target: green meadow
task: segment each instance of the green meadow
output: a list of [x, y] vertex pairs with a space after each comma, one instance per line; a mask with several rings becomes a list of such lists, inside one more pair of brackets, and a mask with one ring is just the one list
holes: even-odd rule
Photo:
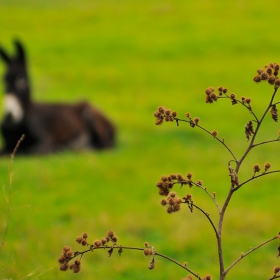
[[[188, 264], [189, 268], [203, 276], [210, 273], [217, 280], [219, 272], [215, 235], [207, 219], [198, 211], [191, 213], [185, 204], [179, 213], [169, 215], [160, 204], [161, 198], [155, 185], [162, 175], [191, 172], [195, 180], [202, 180], [209, 191], [217, 193], [217, 201], [222, 204], [230, 187], [227, 165], [232, 158], [220, 143], [202, 131], [187, 124], [166, 123], [156, 127], [153, 114], [159, 105], [175, 110], [182, 119], [187, 111], [200, 119], [200, 124], [211, 131], [215, 129], [239, 158], [248, 146], [243, 127], [252, 117], [247, 110], [224, 99], [212, 104], [205, 104], [205, 88], [223, 86], [239, 97], [251, 97], [253, 110], [260, 117], [274, 89], [266, 83], [257, 84], [253, 82], [256, 70], [271, 62], [280, 62], [280, 40], [278, 28], [279, 1], [205, 0], [192, 1], [122, 0], [58, 0], [1, 0], [0, 5], [0, 44], [12, 54], [14, 38], [19, 38], [26, 47], [34, 100], [42, 102], [71, 102], [86, 100], [107, 114], [116, 125], [118, 133], [115, 149], [100, 152], [90, 151], [73, 152], [69, 151], [47, 156], [16, 156], [12, 166], [11, 216], [5, 243], [0, 252], [0, 279], [68, 279], [158, 279], [165, 280], [181, 279], [187, 275], [186, 271], [166, 260], [157, 257], [154, 270], [148, 270], [150, 260], [139, 251], [124, 251], [120, 258], [116, 251], [109, 259], [106, 251], [98, 250], [83, 256], [81, 273], [61, 272], [57, 260], [64, 245], [70, 245], [74, 251], [85, 249], [75, 242], [76, 236], [88, 231], [90, 242], [105, 235], [109, 229], [114, 230], [123, 246], [143, 247], [145, 241], [153, 245], [156, 251]], [[223, 231], [225, 266], [227, 267], [244, 252], [277, 234], [279, 229], [279, 177], [276, 173], [250, 182], [235, 193], [227, 211]], [[230, 271], [226, 279], [270, 279], [273, 275], [273, 266], [280, 265], [277, 240], [246, 257]], [[280, 169], [278, 142], [255, 148], [245, 161], [240, 172], [240, 180], [245, 181], [253, 175], [252, 164], [270, 162], [273, 170]], [[2, 188], [8, 190], [10, 157], [2, 157], [0, 161], [0, 231], [2, 236], [7, 219], [7, 205]], [[208, 212], [213, 220], [217, 222], [217, 211], [213, 203], [202, 190], [184, 186], [181, 190], [178, 186], [174, 189], [179, 195], [192, 194], [195, 203]], [[277, 138], [280, 127], [268, 114], [257, 141]], [[0, 75], [5, 72], [4, 64], [0, 62]], [[1, 97], [4, 93], [4, 87], [1, 81]]]

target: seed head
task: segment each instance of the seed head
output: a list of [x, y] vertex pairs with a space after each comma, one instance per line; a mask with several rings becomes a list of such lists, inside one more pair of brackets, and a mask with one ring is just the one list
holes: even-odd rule
[[166, 199], [162, 199], [161, 201], [161, 205], [165, 206], [167, 203]]
[[170, 116], [172, 111], [170, 109], [166, 109], [168, 110], [165, 110], [165, 114], [166, 116]]
[[113, 236], [111, 239], [113, 243], [117, 243], [118, 239], [118, 237], [117, 236]]
[[151, 249], [149, 248], [145, 248], [143, 251], [144, 255], [147, 256], [151, 255], [152, 253]]
[[218, 133], [216, 130], [212, 131], [211, 134], [215, 137], [217, 137]]
[[176, 197], [176, 193], [174, 192], [172, 192], [168, 195], [172, 198], [175, 198]]
[[269, 162], [266, 162], [264, 166], [265, 172], [269, 169], [270, 169], [271, 165]]
[[246, 98], [245, 101], [248, 105], [249, 104], [251, 103], [251, 99], [250, 98]]
[[86, 239], [82, 239], [81, 244], [82, 245], [84, 246], [88, 244]]
[[268, 74], [265, 72], [263, 72], [263, 74], [262, 72], [260, 76], [261, 80], [267, 80], [268, 78]]
[[253, 78], [254, 82], [258, 83], [261, 82], [261, 77], [260, 76], [256, 76]]
[[275, 122], [278, 122], [278, 109], [277, 109], [275, 104], [274, 103], [271, 107], [271, 108], [270, 112], [272, 117]]
[[270, 76], [268, 79], [268, 83], [272, 85], [274, 85], [276, 80], [277, 79], [273, 76]]
[[67, 263], [61, 263], [60, 266], [60, 270], [62, 271], [66, 271], [69, 267]]
[[93, 243], [93, 245], [97, 248], [101, 246], [102, 244], [103, 243], [99, 240], [95, 240]]
[[280, 267], [279, 266], [275, 266], [274, 269], [274, 273], [275, 275], [279, 273], [280, 271]]
[[104, 236], [101, 240], [101, 244], [104, 245], [108, 242], [107, 238], [105, 237]]
[[163, 119], [161, 118], [157, 118], [155, 122], [156, 125], [159, 125], [163, 123]]
[[63, 248], [63, 252], [71, 251], [71, 247], [67, 246], [64, 246]]
[[174, 210], [172, 206], [169, 206], [167, 209], [167, 213], [170, 214], [174, 212]]
[[218, 96], [213, 92], [214, 93], [211, 93], [210, 97], [213, 101], [217, 101], [218, 100]]
[[255, 164], [253, 167], [254, 173], [256, 173], [260, 172], [261, 168], [260, 170], [260, 165], [259, 164]]
[[251, 135], [253, 135], [255, 133], [253, 129], [253, 123], [254, 122], [250, 121], [246, 124], [245, 129], [245, 133], [247, 140], [249, 140]]
[[72, 273], [78, 273], [80, 271], [81, 267], [81, 261], [79, 260], [74, 260], [76, 261], [72, 264], [71, 264], [69, 268], [74, 272]]
[[212, 87], [210, 87], [206, 89], [205, 92], [208, 96], [209, 95], [213, 92], [214, 92], [214, 88]]
[[277, 78], [275, 81], [275, 84], [276, 86], [280, 86], [280, 79]]
[[114, 232], [111, 230], [110, 229], [107, 233], [107, 236], [111, 238], [114, 236]]
[[193, 122], [197, 125], [199, 123], [200, 119], [197, 117], [196, 116], [193, 120]]
[[163, 114], [165, 113], [165, 108], [163, 106], [159, 106], [158, 109], [159, 112]]

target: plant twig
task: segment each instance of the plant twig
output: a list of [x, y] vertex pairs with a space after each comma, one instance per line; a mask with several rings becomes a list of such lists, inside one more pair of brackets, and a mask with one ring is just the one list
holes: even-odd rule
[[[186, 266], [165, 255], [162, 254], [155, 251], [154, 254], [155, 255], [166, 259], [170, 261], [184, 269], [190, 273], [198, 279], [201, 280], [200, 276], [196, 273], [190, 269]], [[82, 252], [76, 252], [75, 254], [68, 262], [80, 255], [82, 256], [86, 253], [90, 252], [94, 250], [101, 249], [111, 249], [114, 247], [110, 246], [102, 246], [98, 247], [94, 247], [89, 249]], [[125, 246], [121, 246], [122, 249], [131, 250], [135, 250], [142, 251], [146, 250], [144, 248]], [[119, 247], [117, 244], [116, 247]]]
[[18, 141], [11, 155], [11, 158], [8, 170], [9, 170], [9, 178], [8, 195], [4, 192], [5, 197], [7, 202], [7, 220], [1, 240], [0, 245], [0, 251], [1, 251], [5, 242], [6, 237], [8, 232], [10, 220], [11, 210], [11, 205], [12, 187], [12, 166], [15, 155], [21, 143], [24, 139], [25, 136], [24, 133]]
[[239, 161], [236, 168], [236, 173], [238, 173], [240, 167], [244, 160], [251, 150], [253, 148], [255, 139], [257, 135], [263, 121], [267, 113], [271, 107], [275, 96], [277, 92], [278, 88], [279, 87], [275, 87], [271, 98], [269, 103], [262, 116], [257, 124], [257, 126], [248, 147], [247, 148], [241, 159]]
[[274, 173], [276, 173], [280, 172], [280, 170], [275, 170], [273, 171], [265, 172], [259, 175], [254, 176], [251, 178], [243, 182], [239, 185], [234, 188], [234, 191], [238, 190], [240, 188], [247, 183], [251, 181], [260, 177]]
[[233, 267], [245, 257], [254, 251], [265, 245], [270, 242], [274, 240], [279, 238], [279, 235], [278, 235], [276, 236], [275, 236], [266, 241], [251, 249], [247, 252], [242, 254], [239, 258], [235, 261], [224, 271], [224, 275], [225, 275], [229, 272], [232, 267]]
[[260, 145], [267, 144], [267, 143], [276, 142], [280, 141], [280, 140], [279, 136], [277, 139], [265, 141], [258, 143], [257, 143], [253, 145], [252, 144], [252, 148], [256, 147]]
[[[211, 225], [215, 232], [217, 239], [219, 236], [217, 230], [213, 222], [210, 217], [209, 213], [206, 212], [202, 209], [196, 205], [192, 203], [190, 204], [193, 206], [204, 214], [209, 221]], [[188, 204], [187, 201], [186, 203]]]
[[[222, 144], [229, 152], [231, 154], [235, 161], [237, 161], [237, 159], [233, 152], [231, 150], [225, 143], [225, 142], [217, 137], [212, 135], [212, 133], [198, 124], [196, 124], [194, 125], [198, 127], [202, 130], [209, 134]], [[190, 123], [192, 122], [187, 120], [177, 118], [173, 119], [177, 122], [180, 121]]]
[[196, 185], [198, 187], [205, 191], [207, 194], [212, 200], [213, 201], [217, 208], [219, 213], [221, 212], [220, 206], [219, 205], [216, 200], [214, 196], [209, 193], [206, 187], [204, 187], [192, 181], [192, 183]]

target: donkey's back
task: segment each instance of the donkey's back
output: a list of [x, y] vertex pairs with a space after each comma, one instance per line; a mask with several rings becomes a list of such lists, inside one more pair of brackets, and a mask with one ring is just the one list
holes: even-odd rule
[[0, 55], [7, 67], [4, 77], [5, 89], [4, 110], [5, 111], [1, 127], [4, 145], [1, 153], [11, 153], [22, 134], [25, 134], [25, 138], [20, 147], [18, 152], [27, 153], [48, 153], [58, 151], [65, 149], [86, 149], [90, 148], [97, 149], [113, 148], [115, 141], [115, 127], [106, 116], [86, 102], [71, 104], [60, 103], [56, 104], [48, 104], [33, 102], [31, 96], [27, 70], [25, 53], [21, 44], [17, 42], [15, 43], [17, 51], [15, 56], [11, 57], [0, 47]]

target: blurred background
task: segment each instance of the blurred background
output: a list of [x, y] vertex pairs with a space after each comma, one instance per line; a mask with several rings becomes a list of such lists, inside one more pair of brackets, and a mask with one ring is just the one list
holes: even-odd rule
[[[0, 5], [0, 44], [13, 53], [13, 38], [19, 38], [27, 50], [33, 99], [42, 102], [73, 102], [86, 99], [108, 115], [118, 128], [118, 143], [114, 150], [99, 152], [67, 152], [46, 156], [16, 157], [12, 167], [13, 175], [10, 225], [5, 244], [0, 253], [0, 279], [180, 279], [187, 275], [185, 271], [164, 259], [157, 258], [155, 270], [150, 271], [148, 267], [150, 260], [140, 252], [124, 251], [121, 258], [115, 253], [111, 258], [102, 250], [83, 256], [82, 269], [78, 275], [59, 271], [57, 260], [64, 245], [70, 245], [75, 252], [82, 249], [75, 241], [76, 236], [88, 231], [90, 242], [105, 235], [110, 228], [119, 236], [120, 245], [142, 247], [146, 240], [159, 252], [174, 258], [182, 264], [185, 260], [191, 269], [203, 276], [208, 273], [217, 279], [219, 271], [215, 235], [208, 221], [197, 211], [191, 214], [186, 206], [178, 213], [168, 215], [160, 203], [161, 198], [155, 185], [162, 175], [192, 172], [195, 180], [201, 179], [211, 192], [216, 192], [218, 202], [222, 204], [228, 192], [229, 184], [227, 164], [232, 157], [219, 143], [201, 131], [182, 123], [178, 128], [174, 122], [155, 127], [153, 113], [160, 104], [177, 111], [180, 118], [187, 112], [201, 119], [200, 123], [211, 131], [215, 129], [239, 158], [248, 146], [243, 127], [251, 118], [247, 110], [238, 105], [232, 106], [229, 100], [220, 100], [214, 104], [205, 104], [205, 88], [223, 86], [238, 96], [252, 97], [252, 106], [257, 115], [261, 115], [274, 89], [267, 84], [256, 84], [252, 81], [257, 69], [271, 62], [280, 62], [280, 40], [278, 34], [279, 1], [237, 1], [205, 0], [192, 1], [82, 0], [38, 1], [32, 0], [1, 0]], [[225, 263], [226, 268], [244, 252], [279, 233], [279, 180], [275, 174], [252, 181], [235, 194], [227, 211], [223, 232]], [[267, 279], [273, 276], [273, 267], [280, 264], [277, 258], [278, 243], [274, 242], [247, 257], [230, 272], [226, 279]], [[251, 177], [253, 163], [262, 165], [268, 160], [274, 169], [280, 169], [278, 143], [257, 147], [245, 161], [240, 174], [241, 182]], [[209, 212], [213, 220], [217, 221], [216, 207], [200, 189], [178, 188], [174, 189], [180, 196], [191, 193], [196, 204]], [[267, 116], [258, 141], [277, 138], [280, 125]], [[9, 185], [9, 158], [0, 158], [0, 182], [6, 189]], [[0, 193], [0, 225], [2, 234], [6, 222], [7, 205], [4, 194]], [[0, 63], [0, 74], [4, 73], [4, 64]], [[1, 81], [0, 87], [3, 94], [4, 87]]]

